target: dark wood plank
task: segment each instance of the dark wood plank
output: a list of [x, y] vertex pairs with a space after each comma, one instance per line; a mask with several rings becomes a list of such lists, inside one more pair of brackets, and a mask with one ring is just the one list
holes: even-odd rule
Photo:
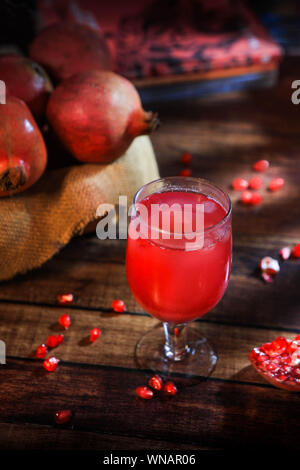
[[53, 413], [56, 409], [71, 408], [75, 414], [73, 426], [76, 431], [99, 432], [166, 441], [219, 448], [271, 446], [299, 449], [299, 395], [268, 387], [261, 387], [248, 384], [232, 383], [216, 380], [209, 380], [193, 387], [182, 388], [176, 397], [171, 398], [159, 396], [147, 402], [138, 400], [135, 395], [135, 387], [144, 383], [146, 378], [143, 372], [115, 369], [110, 370], [95, 366], [75, 366], [64, 364], [54, 373], [43, 372], [39, 364], [34, 361], [10, 360], [6, 366], [1, 367], [0, 372], [1, 385], [0, 396], [1, 421], [5, 423], [20, 424], [27, 423], [41, 425], [52, 425]]
[[300, 144], [298, 107], [291, 103], [291, 82], [297, 72], [293, 70], [293, 77], [286, 76], [276, 87], [271, 89], [216, 97], [213, 101], [210, 96], [207, 100], [189, 100], [178, 102], [156, 104], [163, 124], [160, 131], [152, 136], [162, 176], [177, 174], [180, 169], [179, 156], [182, 151], [191, 151], [194, 156], [192, 167], [194, 175], [211, 179], [229, 190], [232, 179], [237, 176], [250, 177], [252, 162], [264, 157], [271, 161], [271, 167], [267, 174], [263, 176], [266, 184], [271, 177], [280, 175], [286, 178], [287, 183], [285, 189], [276, 195], [264, 191], [265, 203], [258, 208], [249, 210], [235, 203], [239, 195], [230, 192], [233, 197], [234, 229], [237, 234], [246, 234], [254, 237], [259, 234], [268, 236], [280, 230], [281, 235], [298, 237], [296, 220], [299, 216], [299, 185], [300, 161], [298, 157]]
[[[148, 316], [122, 314], [114, 315], [101, 312], [84, 310], [72, 310], [72, 325], [65, 333], [65, 340], [63, 344], [51, 351], [51, 355], [55, 355], [64, 361], [75, 363], [81, 363], [128, 368], [136, 368], [134, 355], [136, 343], [143, 334], [158, 324], [158, 321]], [[253, 383], [266, 383], [256, 372], [249, 363], [247, 355], [253, 347], [273, 339], [282, 334], [293, 337], [292, 333], [281, 330], [271, 330], [224, 325], [201, 321], [198, 326], [204, 336], [208, 338], [218, 352], [219, 360], [212, 377], [216, 378]], [[35, 358], [35, 348], [47, 339], [48, 335], [61, 332], [57, 321], [61, 309], [35, 306], [21, 306], [9, 304], [0, 304], [0, 338], [6, 342], [8, 356], [12, 357]], [[98, 326], [103, 330], [103, 334], [99, 340], [92, 344], [88, 340], [89, 331], [93, 326]]]
[[[251, 176], [251, 164], [259, 158], [268, 158], [271, 162], [271, 168], [264, 177], [266, 183], [274, 176], [280, 175], [286, 178], [287, 184], [283, 190], [275, 194], [271, 194], [264, 190], [264, 203], [259, 207], [249, 209], [238, 203], [239, 194], [230, 191], [233, 201], [234, 261], [231, 282], [224, 299], [215, 310], [207, 315], [208, 319], [255, 325], [295, 328], [300, 327], [297, 305], [299, 301], [299, 263], [286, 262], [274, 286], [266, 286], [252, 274], [260, 258], [267, 254], [275, 255], [284, 244], [294, 244], [299, 241], [299, 229], [298, 222], [300, 215], [299, 195], [300, 161], [298, 157], [300, 140], [298, 120], [298, 108], [291, 103], [291, 79], [300, 66], [289, 70], [274, 89], [220, 96], [214, 98], [154, 104], [161, 116], [162, 128], [152, 136], [162, 175], [177, 174], [180, 168], [179, 157], [182, 151], [191, 150], [194, 156], [192, 167], [195, 176], [209, 177], [229, 190], [232, 179], [237, 175]], [[41, 269], [8, 283], [0, 283], [0, 299], [24, 301], [38, 303], [54, 304], [57, 292], [68, 289], [77, 295], [76, 306], [109, 309], [113, 298], [122, 296], [131, 312], [141, 312], [140, 307], [134, 302], [127, 285], [123, 263], [125, 258], [125, 242], [111, 241], [100, 242], [94, 238], [74, 241], [56, 257]]]
[[[40, 269], [12, 281], [0, 283], [0, 299], [43, 304], [56, 305], [56, 295], [63, 291], [71, 291], [76, 297], [74, 305], [78, 307], [110, 310], [113, 298], [121, 298], [125, 301], [130, 312], [142, 312], [141, 307], [135, 302], [128, 287], [124, 265], [125, 259], [126, 242], [119, 240], [101, 242], [95, 237], [74, 240], [52, 260]], [[267, 254], [278, 258], [278, 251], [282, 244], [281, 240], [273, 237], [268, 244], [263, 237], [259, 237], [257, 243], [250, 244], [242, 237], [240, 243], [236, 243], [234, 249], [232, 274], [228, 289], [223, 299], [215, 309], [204, 317], [205, 320], [227, 322], [253, 326], [266, 326], [272, 328], [283, 328], [300, 329], [299, 304], [300, 306], [300, 291], [298, 287], [300, 280], [300, 261], [288, 261], [281, 264], [281, 271], [272, 285], [266, 285], [257, 275], [256, 271], [259, 260]]]
[[105, 434], [96, 432], [78, 431], [73, 429], [71, 424], [66, 427], [60, 427], [53, 425], [20, 424], [0, 423], [0, 450], [53, 451], [95, 451], [108, 450], [112, 451], [117, 450], [199, 450], [209, 450], [208, 446], [201, 449], [199, 445], [188, 444], [183, 444], [180, 442], [174, 442], [146, 439], [136, 436], [135, 437]]

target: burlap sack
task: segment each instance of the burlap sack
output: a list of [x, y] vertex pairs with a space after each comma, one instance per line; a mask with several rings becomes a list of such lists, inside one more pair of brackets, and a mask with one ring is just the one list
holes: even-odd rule
[[50, 171], [45, 174], [40, 181], [29, 190], [13, 197], [0, 199], [0, 280], [9, 279], [18, 273], [22, 273], [39, 266], [50, 258], [59, 250], [70, 241], [73, 236], [81, 233], [90, 222], [96, 219], [96, 210], [99, 204], [104, 203], [117, 204], [119, 195], [127, 195], [130, 203], [137, 189], [144, 184], [158, 177], [158, 169], [150, 140], [146, 135], [135, 139], [125, 154], [112, 164], [104, 165], [89, 164]]

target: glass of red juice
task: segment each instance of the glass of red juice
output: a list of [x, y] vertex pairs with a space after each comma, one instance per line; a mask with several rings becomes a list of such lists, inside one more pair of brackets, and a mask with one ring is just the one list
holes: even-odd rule
[[201, 333], [201, 322], [191, 322], [201, 317], [212, 309], [221, 299], [228, 285], [231, 270], [232, 254], [231, 202], [227, 194], [216, 185], [203, 179], [186, 177], [166, 177], [144, 185], [136, 194], [133, 203], [128, 233], [126, 257], [126, 269], [128, 282], [133, 295], [144, 310], [162, 322], [144, 335], [139, 341], [136, 347], [136, 358], [140, 368], [153, 370], [168, 374], [175, 373], [207, 377], [213, 370], [217, 361], [217, 355], [207, 340]]

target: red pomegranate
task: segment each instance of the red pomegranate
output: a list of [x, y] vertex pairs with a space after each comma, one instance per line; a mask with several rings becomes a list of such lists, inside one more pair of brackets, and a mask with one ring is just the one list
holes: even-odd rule
[[15, 97], [7, 97], [6, 104], [0, 104], [0, 197], [14, 194], [23, 191], [35, 183], [40, 177], [45, 169], [47, 161], [47, 153], [43, 138], [30, 111], [25, 103], [21, 100]]
[[106, 163], [114, 160], [127, 150], [134, 138], [142, 134], [148, 134], [156, 127], [158, 122], [156, 114], [149, 112], [145, 112], [142, 108], [139, 96], [134, 86], [126, 79], [112, 72], [104, 71], [91, 71], [76, 75], [60, 84], [50, 97], [47, 108], [47, 117], [54, 130], [70, 153], [80, 161]]
[[36, 118], [40, 119], [45, 115], [46, 107], [49, 96], [53, 89], [51, 82], [47, 74], [38, 64], [27, 58], [19, 55], [10, 55], [8, 56], [0, 56], [0, 79], [5, 82], [7, 95], [15, 96], [23, 100], [28, 106]]
[[291, 391], [300, 391], [300, 335], [298, 335], [293, 339], [287, 339], [282, 336], [280, 336], [271, 342], [268, 342], [259, 347], [253, 349], [249, 355], [249, 358], [252, 364], [259, 374], [273, 385], [280, 388]]
[[94, 31], [88, 26], [81, 24], [69, 22], [60, 22], [52, 25], [41, 31], [30, 46], [30, 57], [35, 60], [46, 68], [56, 81], [60, 81], [68, 78], [75, 74], [85, 71], [95, 69], [101, 69], [109, 70], [111, 66], [109, 51], [104, 37]]

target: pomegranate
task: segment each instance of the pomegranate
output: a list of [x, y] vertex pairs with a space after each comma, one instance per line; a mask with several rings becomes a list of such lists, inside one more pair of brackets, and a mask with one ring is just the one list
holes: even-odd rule
[[0, 79], [4, 81], [6, 85], [6, 92], [8, 96], [10, 95], [15, 96], [23, 100], [28, 106], [36, 118], [40, 119], [45, 115], [46, 107], [49, 96], [53, 89], [51, 82], [47, 74], [39, 65], [28, 58], [16, 55], [11, 55], [7, 56], [0, 56]]
[[96, 69], [102, 69], [109, 70], [111, 66], [109, 51], [105, 40], [101, 33], [93, 31], [91, 28], [85, 25], [71, 22], [60, 22], [49, 26], [39, 33], [30, 46], [30, 57], [35, 60], [46, 68], [56, 81], [60, 81], [70, 77], [75, 74], [89, 70]]
[[142, 108], [139, 96], [134, 86], [126, 79], [112, 72], [95, 70], [76, 75], [61, 83], [52, 94], [48, 102], [47, 111], [48, 120], [66, 148], [74, 157], [83, 162], [93, 162], [104, 163], [111, 162], [124, 153], [136, 136], [150, 133], [159, 124], [155, 113], [145, 112]]
[[0, 197], [14, 194], [23, 191], [35, 183], [43, 173], [45, 169], [47, 161], [47, 153], [45, 144], [42, 136], [30, 111], [25, 103], [17, 97], [7, 97], [6, 104], [0, 105]]
[[287, 339], [281, 335], [273, 341], [264, 344], [260, 347], [254, 348], [249, 355], [249, 359], [259, 374], [273, 385], [280, 388], [291, 391], [300, 391], [300, 335], [298, 335], [293, 339]]

